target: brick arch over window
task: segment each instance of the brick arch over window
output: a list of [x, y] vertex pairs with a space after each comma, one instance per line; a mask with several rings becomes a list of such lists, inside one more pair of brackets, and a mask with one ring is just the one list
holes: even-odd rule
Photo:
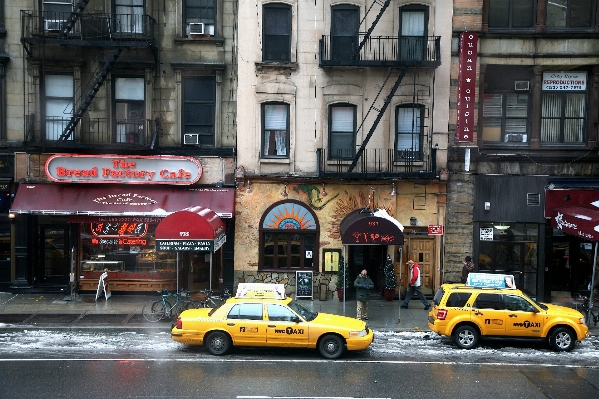
[[259, 230], [260, 237], [259, 252], [259, 270], [287, 271], [306, 270], [319, 271], [318, 259], [320, 226], [317, 217], [309, 208], [307, 204], [293, 200], [284, 200], [271, 205], [264, 213], [260, 221]]

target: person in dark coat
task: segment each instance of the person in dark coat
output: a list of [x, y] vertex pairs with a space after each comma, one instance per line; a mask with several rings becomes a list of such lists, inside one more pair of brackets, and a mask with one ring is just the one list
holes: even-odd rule
[[365, 268], [357, 277], [354, 282], [354, 287], [356, 288], [357, 310], [357, 318], [363, 320], [368, 320], [368, 302], [370, 295], [370, 290], [374, 288], [374, 285], [372, 281], [368, 276]]
[[461, 277], [461, 283], [464, 284], [468, 281], [467, 280], [469, 273], [473, 271], [475, 266], [474, 265], [470, 256], [466, 256], [464, 261], [463, 263], [463, 267]]

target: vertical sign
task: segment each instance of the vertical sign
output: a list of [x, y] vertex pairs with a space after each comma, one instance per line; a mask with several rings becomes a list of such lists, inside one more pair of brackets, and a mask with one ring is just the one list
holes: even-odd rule
[[311, 271], [299, 272], [301, 271], [296, 271], [296, 298], [308, 298], [313, 299], [313, 272]]
[[460, 36], [459, 67], [458, 80], [458, 99], [457, 112], [456, 131], [455, 142], [473, 142], [476, 83], [476, 74], [478, 33], [474, 32], [463, 32]]

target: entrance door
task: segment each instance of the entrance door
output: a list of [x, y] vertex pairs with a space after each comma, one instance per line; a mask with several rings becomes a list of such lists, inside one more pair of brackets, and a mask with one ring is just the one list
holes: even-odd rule
[[[198, 252], [190, 254], [190, 258], [191, 265], [189, 271], [189, 275], [188, 279], [189, 283], [189, 290], [196, 291], [210, 288], [210, 253], [202, 253]], [[212, 288], [215, 292], [220, 286], [220, 282], [222, 278], [221, 258], [222, 254], [222, 250], [220, 248], [217, 252], [212, 254]]]
[[434, 238], [424, 237], [408, 237], [407, 259], [403, 263], [402, 267], [404, 270], [402, 274], [405, 278], [405, 289], [407, 289], [409, 282], [409, 270], [405, 264], [407, 260], [412, 259], [420, 265], [421, 277], [421, 291], [426, 295], [432, 295], [434, 286], [434, 255]]
[[41, 226], [40, 231], [40, 247], [42, 250], [40, 266], [36, 269], [36, 285], [67, 285], [70, 268], [69, 263], [70, 255], [69, 250], [68, 229], [68, 225], [58, 225], [54, 226]]
[[387, 251], [387, 246], [377, 245], [349, 245], [349, 250], [348, 271], [350, 282], [350, 287], [353, 287], [353, 283], [359, 274], [363, 269], [367, 270], [369, 276], [374, 284], [374, 290], [377, 292], [382, 292], [382, 269], [384, 264]]

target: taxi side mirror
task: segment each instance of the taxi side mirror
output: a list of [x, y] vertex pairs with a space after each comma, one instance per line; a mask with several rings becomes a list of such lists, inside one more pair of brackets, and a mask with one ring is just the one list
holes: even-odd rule
[[295, 323], [298, 323], [302, 320], [297, 316], [295, 316], [291, 318], [291, 321]]

